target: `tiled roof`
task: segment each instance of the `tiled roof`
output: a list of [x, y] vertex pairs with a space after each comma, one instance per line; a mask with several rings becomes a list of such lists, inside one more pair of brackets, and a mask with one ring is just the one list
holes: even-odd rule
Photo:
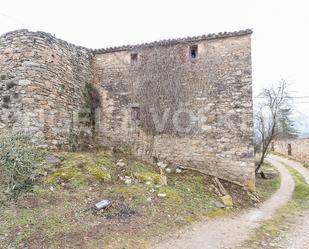
[[239, 31], [231, 32], [222, 32], [215, 34], [211, 34], [193, 37], [189, 37], [176, 39], [172, 39], [156, 41], [148, 43], [146, 43], [135, 45], [127, 45], [123, 46], [106, 48], [99, 49], [95, 49], [92, 51], [96, 54], [106, 53], [119, 51], [132, 50], [142, 48], [147, 48], [159, 46], [173, 45], [181, 43], [196, 42], [203, 40], [208, 40], [225, 38], [230, 37], [240, 36], [252, 34], [252, 30], [251, 29], [248, 29]]

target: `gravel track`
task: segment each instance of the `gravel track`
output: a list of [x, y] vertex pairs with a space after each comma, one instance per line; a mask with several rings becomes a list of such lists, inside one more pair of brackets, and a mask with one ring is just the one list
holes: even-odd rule
[[186, 229], [181, 231], [166, 239], [158, 243], [153, 249], [221, 249], [234, 248], [239, 245], [248, 238], [249, 234], [264, 221], [271, 218], [275, 211], [289, 200], [294, 189], [294, 182], [292, 177], [281, 161], [281, 157], [276, 157], [270, 156], [267, 160], [277, 168], [281, 175], [281, 185], [278, 191], [269, 199], [260, 206], [260, 207], [247, 210], [236, 216], [224, 218], [212, 219], [195, 224]]

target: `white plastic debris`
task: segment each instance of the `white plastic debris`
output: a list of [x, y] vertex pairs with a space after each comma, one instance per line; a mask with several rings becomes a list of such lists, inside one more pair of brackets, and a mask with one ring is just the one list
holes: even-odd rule
[[166, 194], [164, 193], [158, 193], [158, 195], [156, 196], [161, 197], [166, 197]]
[[109, 200], [102, 200], [102, 201], [95, 203], [95, 206], [96, 210], [106, 209], [111, 203]]

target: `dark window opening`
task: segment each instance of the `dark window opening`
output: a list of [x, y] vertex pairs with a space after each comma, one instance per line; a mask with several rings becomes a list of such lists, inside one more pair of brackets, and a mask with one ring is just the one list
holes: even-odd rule
[[136, 65], [138, 61], [138, 54], [137, 53], [133, 53], [132, 55], [131, 53], [131, 65]]
[[194, 59], [197, 58], [198, 54], [198, 46], [196, 45], [194, 45], [190, 47], [190, 57]]
[[131, 108], [132, 120], [136, 122], [139, 122], [140, 120], [140, 107], [138, 106], [132, 106]]

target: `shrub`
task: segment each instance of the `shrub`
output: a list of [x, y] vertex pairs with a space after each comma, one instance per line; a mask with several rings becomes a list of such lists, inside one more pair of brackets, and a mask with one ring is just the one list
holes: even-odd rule
[[11, 195], [17, 194], [21, 191], [27, 189], [32, 185], [36, 169], [38, 168], [38, 163], [39, 155], [37, 150], [32, 145], [28, 136], [20, 133], [8, 132], [1, 132], [0, 137], [0, 191], [2, 194]]

